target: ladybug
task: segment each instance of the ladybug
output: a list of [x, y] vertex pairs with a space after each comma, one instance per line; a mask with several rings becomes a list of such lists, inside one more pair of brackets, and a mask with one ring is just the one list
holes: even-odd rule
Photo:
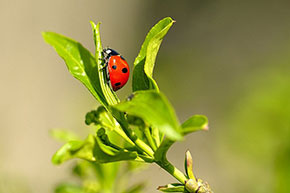
[[124, 86], [128, 80], [129, 76], [129, 66], [125, 59], [117, 52], [114, 50], [110, 48], [107, 48], [103, 50], [103, 51], [105, 63], [105, 69], [107, 70], [107, 74], [108, 80], [110, 83], [113, 89], [113, 91], [117, 91], [118, 90]]

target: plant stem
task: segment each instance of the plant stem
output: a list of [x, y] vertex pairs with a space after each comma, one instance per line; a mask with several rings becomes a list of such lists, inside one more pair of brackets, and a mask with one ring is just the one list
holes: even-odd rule
[[155, 156], [155, 162], [161, 167], [169, 173], [174, 177], [180, 182], [183, 184], [185, 184], [186, 180], [188, 180], [184, 173], [179, 170], [174, 166], [167, 160], [166, 154], [168, 150], [174, 142], [174, 141], [171, 140], [167, 138], [165, 138], [162, 142], [158, 149], [155, 153], [154, 158]]
[[149, 156], [153, 157], [154, 156], [154, 152], [153, 151], [145, 142], [136, 137], [136, 139], [134, 136], [131, 138], [138, 147], [146, 152]]
[[153, 158], [154, 156], [154, 152], [151, 148], [151, 147], [146, 144], [145, 142], [138, 138], [134, 132], [129, 128], [127, 126], [121, 125], [124, 131], [127, 135], [134, 143], [137, 147], [145, 152], [151, 157]]
[[174, 177], [180, 182], [183, 184], [185, 184], [186, 180], [188, 180], [186, 176], [178, 169], [174, 166], [167, 160], [166, 161], [160, 162], [156, 162], [157, 164], [169, 173]]
[[157, 147], [161, 146], [160, 145], [160, 139], [159, 130], [156, 128], [152, 128], [152, 136], [155, 141]]
[[127, 121], [124, 115], [125, 114], [118, 111], [116, 111], [112, 108], [111, 107], [111, 112], [113, 116], [117, 121], [120, 125], [122, 129], [126, 135], [136, 146], [138, 148], [142, 151], [146, 153], [151, 157], [153, 158], [154, 156], [154, 152], [149, 145], [148, 145], [143, 141], [138, 138], [134, 132], [130, 129]]
[[154, 141], [153, 140], [152, 135], [151, 137], [151, 133], [148, 127], [147, 126], [144, 130], [144, 133], [149, 143], [149, 144], [154, 151], [156, 151], [157, 148]]

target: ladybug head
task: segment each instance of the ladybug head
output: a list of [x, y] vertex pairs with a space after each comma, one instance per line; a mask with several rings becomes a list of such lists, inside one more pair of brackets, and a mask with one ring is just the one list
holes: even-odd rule
[[110, 48], [105, 48], [103, 51], [106, 55], [110, 57], [110, 56], [121, 55], [119, 53], [114, 50]]

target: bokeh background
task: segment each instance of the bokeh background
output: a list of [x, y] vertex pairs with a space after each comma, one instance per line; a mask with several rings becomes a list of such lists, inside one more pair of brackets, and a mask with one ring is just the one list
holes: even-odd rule
[[[157, 58], [154, 75], [162, 91], [167, 95], [174, 106], [181, 122], [193, 114], [206, 114], [210, 122], [210, 131], [191, 134], [184, 141], [175, 145], [169, 153], [169, 158], [178, 168], [183, 169], [184, 152], [188, 149], [192, 152], [197, 176], [208, 181], [215, 192], [231, 193], [248, 192], [262, 193], [271, 192], [279, 193], [290, 192], [290, 38], [290, 1], [279, 1], [182, 0], [178, 1], [134, 0], [115, 1], [87, 0], [0, 0], [0, 40], [1, 72], [0, 81], [1, 89], [0, 112], [0, 193], [51, 193], [58, 182], [69, 179], [70, 163], [54, 167], [49, 160], [60, 145], [49, 137], [49, 129], [54, 128], [66, 128], [84, 135], [88, 129], [83, 122], [85, 113], [99, 106], [83, 85], [73, 78], [68, 72], [64, 63], [51, 47], [45, 44], [41, 36], [41, 31], [54, 31], [78, 40], [93, 52], [93, 39], [89, 21], [102, 22], [101, 29], [103, 45], [117, 49], [127, 60], [131, 66], [150, 27], [163, 17], [170, 16], [177, 20], [164, 40]], [[146, 192], [157, 192], [154, 187], [176, 181], [155, 165], [135, 178], [148, 181]], [[131, 82], [117, 94], [123, 99], [131, 93]]]

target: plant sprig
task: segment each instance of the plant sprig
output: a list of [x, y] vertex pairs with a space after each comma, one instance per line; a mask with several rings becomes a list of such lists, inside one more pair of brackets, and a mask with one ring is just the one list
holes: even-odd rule
[[[63, 58], [71, 74], [85, 85], [95, 98], [101, 105], [98, 109], [90, 112], [86, 116], [86, 123], [95, 126], [96, 134], [90, 135], [84, 140], [73, 140], [68, 142], [56, 152], [51, 161], [56, 164], [60, 164], [72, 158], [79, 158], [98, 163], [104, 163], [128, 160], [131, 160], [149, 163], [156, 163], [178, 180], [180, 184], [170, 184], [166, 186], [159, 187], [160, 191], [194, 192], [199, 193], [212, 192], [207, 184], [196, 178], [193, 174], [191, 165], [192, 161], [187, 151], [186, 156], [186, 175], [175, 167], [167, 160], [166, 155], [169, 148], [177, 141], [183, 140], [185, 135], [196, 131], [208, 129], [208, 121], [206, 117], [202, 115], [194, 115], [180, 125], [174, 109], [164, 94], [160, 91], [156, 82], [153, 78], [153, 70], [157, 54], [163, 39], [174, 22], [169, 16], [158, 22], [149, 32], [134, 63], [132, 88], [133, 92], [127, 100], [120, 102], [120, 100], [107, 83], [103, 66], [103, 58], [101, 41], [99, 29], [100, 23], [96, 25], [91, 21], [96, 49], [95, 57], [85, 48], [79, 43], [64, 36], [51, 32], [44, 32], [43, 36], [46, 42], [53, 46], [58, 54]], [[110, 138], [111, 133], [115, 133], [120, 138], [116, 140]]]

